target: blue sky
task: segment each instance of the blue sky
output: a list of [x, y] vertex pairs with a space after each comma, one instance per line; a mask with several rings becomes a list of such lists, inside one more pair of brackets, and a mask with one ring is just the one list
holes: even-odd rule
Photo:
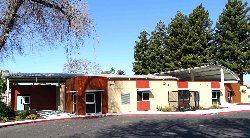
[[[215, 23], [226, 4], [227, 0], [146, 0], [148, 1], [140, 0], [101, 0], [89, 0], [87, 2], [89, 7], [89, 11], [94, 22], [98, 37], [95, 40], [87, 39], [84, 46], [79, 50], [79, 55], [75, 55], [76, 58], [84, 58], [99, 63], [103, 70], [108, 70], [113, 66], [116, 70], [120, 69], [124, 70], [126, 74], [133, 74], [132, 69], [132, 64], [134, 60], [133, 56], [135, 41], [137, 41], [139, 33], [144, 30], [151, 32], [159, 21], [160, 19], [167, 25], [175, 15], [178, 10], [187, 15], [192, 12], [193, 9], [201, 3], [209, 11], [211, 20]], [[63, 64], [66, 63], [66, 58], [63, 47], [58, 46], [57, 49], [50, 50], [46, 49], [37, 51], [29, 52], [25, 55], [21, 56], [17, 55], [14, 60], [5, 61], [4, 63], [0, 64], [0, 68], [9, 70], [12, 72], [39, 72], [43, 73], [52, 72], [63, 72]], [[98, 40], [98, 43], [95, 41]]]

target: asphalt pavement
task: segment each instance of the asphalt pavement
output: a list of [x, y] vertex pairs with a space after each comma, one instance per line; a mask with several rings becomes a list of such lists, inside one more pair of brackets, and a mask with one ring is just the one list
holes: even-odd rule
[[223, 114], [208, 116], [121, 116], [105, 117], [90, 119], [85, 119], [65, 120], [46, 122], [13, 126], [0, 128], [0, 138], [41, 138], [50, 137], [75, 138], [98, 137], [102, 138], [109, 137], [200, 137], [250, 137], [250, 112], [241, 112], [243, 113], [227, 114], [223, 115]]

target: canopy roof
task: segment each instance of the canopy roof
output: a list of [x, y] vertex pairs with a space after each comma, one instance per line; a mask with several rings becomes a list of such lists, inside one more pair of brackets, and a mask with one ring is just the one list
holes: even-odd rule
[[224, 75], [224, 81], [237, 81], [241, 80], [239, 78], [234, 72], [227, 68], [219, 65], [208, 65], [206, 66], [196, 67], [192, 68], [176, 70], [172, 71], [169, 71], [162, 74], [165, 75], [170, 75], [178, 78], [181, 80], [192, 80], [191, 73], [193, 76], [195, 81], [196, 80], [205, 80], [220, 81], [221, 79], [221, 69], [223, 69]]

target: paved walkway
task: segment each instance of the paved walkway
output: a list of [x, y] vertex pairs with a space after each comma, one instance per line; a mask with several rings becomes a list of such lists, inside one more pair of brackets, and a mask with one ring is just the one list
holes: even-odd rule
[[201, 110], [192, 111], [178, 112], [169, 112], [153, 111], [154, 110], [148, 111], [142, 111], [132, 112], [128, 112], [121, 114], [108, 114], [111, 115], [128, 116], [133, 116], [137, 115], [144, 116], [150, 115], [161, 116], [194, 116], [205, 115], [222, 114], [226, 114], [238, 112], [250, 112], [250, 105], [237, 105], [231, 104], [233, 105], [227, 105], [229, 106], [221, 109], [217, 109]]
[[203, 116], [208, 115], [206, 116], [217, 114], [228, 114], [240, 112], [250, 112], [250, 105], [237, 105], [231, 104], [233, 105], [228, 105], [228, 107], [227, 108], [219, 109], [199, 110], [194, 111], [178, 112], [171, 112], [151, 111], [145, 111], [129, 112], [121, 114], [115, 114], [109, 113], [105, 115], [94, 115], [88, 116], [71, 114], [59, 111], [47, 110], [39, 111], [37, 112], [40, 116], [44, 118], [44, 119], [31, 120], [17, 121], [12, 122], [0, 123], [0, 128], [9, 126], [25, 124], [41, 122], [44, 122], [56, 120], [68, 120], [82, 118], [95, 118], [105, 116]]

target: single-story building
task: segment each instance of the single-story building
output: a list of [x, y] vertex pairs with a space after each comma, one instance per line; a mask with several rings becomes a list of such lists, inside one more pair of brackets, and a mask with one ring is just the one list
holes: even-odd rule
[[80, 115], [98, 113], [102, 114], [109, 113], [121, 113], [137, 111], [154, 110], [159, 106], [173, 106], [187, 109], [201, 107], [209, 107], [215, 104], [224, 106], [228, 103], [242, 103], [242, 97], [246, 98], [242, 94], [244, 87], [240, 85], [238, 76], [225, 67], [212, 65], [194, 68], [179, 70], [152, 75], [118, 75], [110, 74], [90, 75], [68, 74], [53, 74], [47, 73], [39, 74], [35, 73], [27, 74], [24, 73], [10, 74], [6, 76], [8, 89], [6, 94], [12, 94], [7, 98], [11, 100], [11, 105], [16, 110], [32, 109], [41, 110], [58, 110], [65, 111], [69, 113], [75, 113]]

